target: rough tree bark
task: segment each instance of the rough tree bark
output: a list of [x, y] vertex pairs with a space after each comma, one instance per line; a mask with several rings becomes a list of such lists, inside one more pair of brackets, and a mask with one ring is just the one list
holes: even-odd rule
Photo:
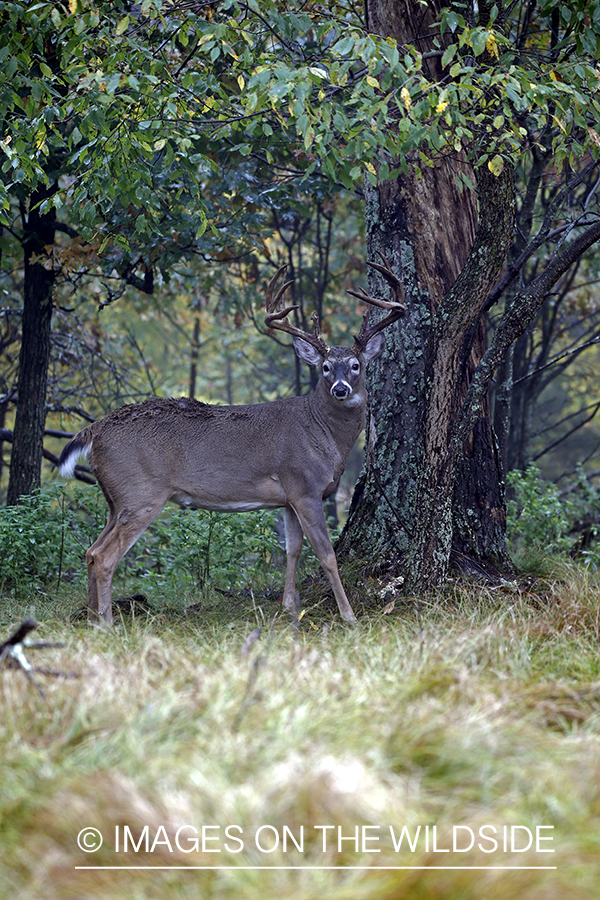
[[[477, 430], [465, 430], [460, 443], [456, 437], [456, 424], [467, 395], [462, 355], [469, 338], [469, 331], [478, 320], [502, 267], [512, 238], [514, 223], [514, 187], [511, 169], [507, 165], [500, 176], [493, 176], [485, 166], [478, 171], [479, 219], [473, 247], [456, 281], [435, 312], [427, 354], [426, 384], [427, 398], [424, 423], [423, 452], [417, 486], [414, 534], [408, 559], [409, 583], [414, 587], [433, 589], [439, 587], [447, 573], [454, 531], [454, 507], [456, 475], [470, 471], [457, 465], [466, 441], [477, 439]], [[491, 465], [479, 490], [475, 486], [469, 494], [475, 497], [494, 496], [499, 479], [499, 471], [491, 456], [483, 452], [478, 467], [484, 460]], [[489, 422], [482, 413], [483, 394], [479, 399], [479, 409], [473, 407], [471, 426], [489, 429]], [[505, 548], [480, 541], [485, 554], [500, 562]], [[493, 507], [481, 510], [492, 538], [497, 537]], [[497, 507], [496, 520], [502, 524], [502, 509]]]
[[[479, 220], [474, 192], [460, 192], [456, 184], [457, 161], [440, 160], [419, 179], [411, 173], [366, 189], [367, 254], [371, 260], [381, 250], [397, 271], [401, 271], [408, 302], [407, 316], [386, 334], [387, 353], [372, 365], [369, 375], [370, 413], [368, 421], [365, 466], [355, 492], [347, 525], [339, 542], [338, 551], [404, 570], [411, 588], [437, 588], [446, 576], [452, 544], [458, 557], [507, 564], [502, 476], [489, 419], [486, 397], [480, 404], [479, 415], [459, 454], [450, 451], [452, 426], [484, 348], [480, 313], [504, 260], [512, 232], [512, 180], [508, 172], [496, 180], [487, 169], [481, 174]], [[436, 16], [442, 3], [429, 2], [424, 13], [410, 0], [367, 0], [369, 30], [428, 51], [428, 16]], [[370, 290], [379, 293], [384, 286], [372, 275]], [[434, 57], [429, 63], [432, 76], [436, 76]]]
[[18, 393], [7, 497], [7, 504], [16, 504], [20, 497], [31, 492], [40, 486], [44, 428], [46, 416], [46, 392], [49, 363], [52, 309], [52, 293], [55, 276], [53, 265], [43, 265], [49, 260], [45, 247], [54, 243], [56, 219], [54, 210], [40, 215], [39, 206], [56, 188], [41, 188], [30, 197], [28, 213], [24, 217], [24, 300], [19, 368]]

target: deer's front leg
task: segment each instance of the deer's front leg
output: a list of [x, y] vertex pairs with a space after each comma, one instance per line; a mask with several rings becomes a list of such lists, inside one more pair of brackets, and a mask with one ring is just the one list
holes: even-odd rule
[[314, 500], [309, 498], [301, 500], [294, 504], [294, 509], [299, 520], [300, 524], [329, 580], [342, 618], [349, 624], [356, 624], [357, 620], [345, 593], [339, 574], [335, 555], [329, 535], [321, 498]]

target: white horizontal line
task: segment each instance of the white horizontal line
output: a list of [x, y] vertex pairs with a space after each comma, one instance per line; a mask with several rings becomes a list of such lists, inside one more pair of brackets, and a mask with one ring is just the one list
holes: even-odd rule
[[348, 870], [381, 871], [420, 870], [424, 871], [435, 870], [556, 870], [558, 866], [435, 866], [431, 865], [425, 866], [133, 866], [125, 865], [123, 866], [76, 866], [75, 870], [227, 870], [231, 871], [240, 870], [328, 870], [339, 871]]

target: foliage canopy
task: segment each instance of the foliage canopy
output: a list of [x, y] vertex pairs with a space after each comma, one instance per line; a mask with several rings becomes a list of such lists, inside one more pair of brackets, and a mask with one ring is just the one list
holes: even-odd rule
[[[56, 185], [41, 208], [70, 206], [69, 216], [88, 240], [100, 229], [106, 240], [126, 246], [130, 240], [144, 242], [154, 256], [176, 251], [176, 246], [225, 225], [225, 206], [236, 208], [242, 198], [258, 202], [252, 191], [277, 191], [283, 183], [298, 176], [340, 182], [350, 189], [362, 179], [365, 169], [371, 178], [389, 176], [397, 165], [431, 165], [437, 154], [465, 153], [476, 165], [486, 162], [494, 173], [552, 128], [556, 166], [589, 150], [597, 156], [600, 139], [594, 127], [600, 115], [598, 56], [600, 28], [599, 1], [569, 3], [514, 4], [508, 14], [482, 3], [476, 23], [461, 2], [444, 8], [429, 52], [368, 34], [357, 11], [339, 4], [284, 4], [275, 0], [227, 0], [214, 4], [145, 0], [139, 5], [71, 0], [63, 3], [0, 3], [0, 120], [3, 126], [0, 197], [5, 225], [12, 223], [10, 197], [20, 202], [41, 185]], [[233, 158], [241, 167], [234, 182], [225, 174]]]

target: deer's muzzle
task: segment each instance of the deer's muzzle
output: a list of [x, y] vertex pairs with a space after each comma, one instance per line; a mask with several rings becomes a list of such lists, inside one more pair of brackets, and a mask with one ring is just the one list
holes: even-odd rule
[[338, 400], [344, 400], [348, 398], [352, 392], [352, 388], [346, 381], [338, 380], [331, 386], [330, 392], [333, 397]]

